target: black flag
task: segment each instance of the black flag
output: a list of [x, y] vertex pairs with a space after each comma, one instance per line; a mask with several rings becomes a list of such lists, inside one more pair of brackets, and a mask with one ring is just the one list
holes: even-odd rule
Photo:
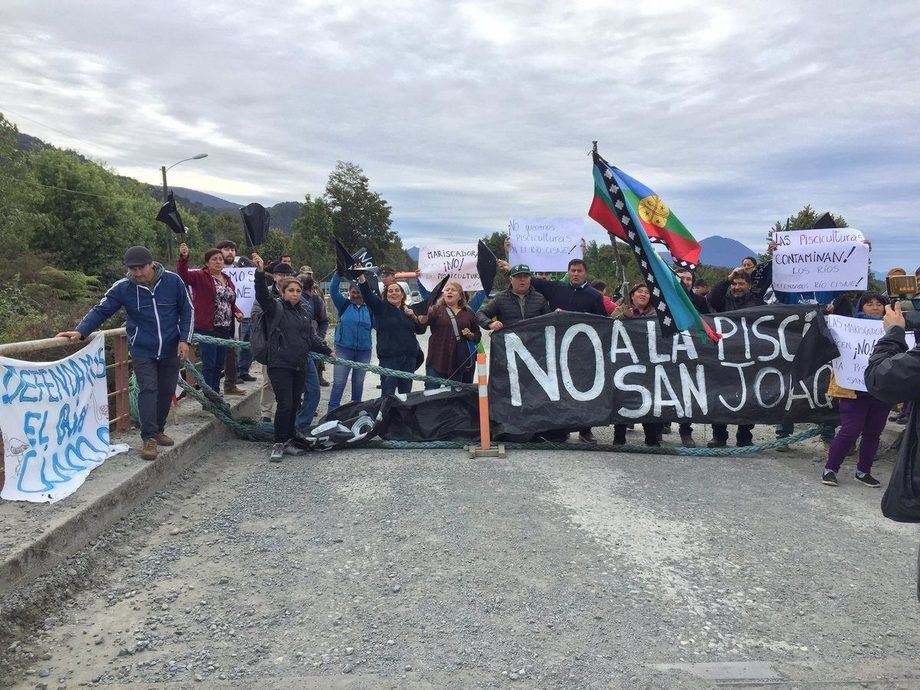
[[354, 271], [353, 266], [358, 262], [336, 237], [333, 238], [336, 260], [336, 270], [341, 278], [355, 278], [361, 271]]
[[267, 238], [271, 218], [270, 213], [265, 207], [260, 204], [253, 202], [240, 209], [242, 220], [244, 225], [246, 241], [247, 245], [251, 248], [259, 245], [264, 242]]
[[156, 217], [156, 220], [163, 223], [174, 232], [178, 234], [186, 234], [186, 229], [183, 223], [174, 199], [174, 195], [171, 190], [168, 194], [166, 203], [162, 205]]
[[412, 305], [411, 308], [416, 314], [420, 316], [428, 314], [429, 309], [437, 302], [440, 297], [444, 287], [450, 278], [450, 275], [447, 275], [438, 283], [430, 293], [427, 299]]
[[478, 243], [477, 267], [482, 287], [487, 299], [492, 290], [497, 272], [497, 260], [495, 256], [486, 244], [480, 239]]

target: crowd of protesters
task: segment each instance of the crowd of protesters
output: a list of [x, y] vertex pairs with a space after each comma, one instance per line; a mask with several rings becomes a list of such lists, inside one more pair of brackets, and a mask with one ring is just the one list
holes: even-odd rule
[[[122, 307], [126, 310], [129, 345], [139, 388], [138, 403], [144, 459], [157, 458], [157, 447], [174, 444], [164, 431], [182, 360], [188, 356], [194, 333], [221, 339], [251, 339], [254, 323], [263, 324], [267, 351], [262, 366], [260, 405], [262, 421], [273, 423], [272, 462], [301, 452], [294, 439], [308, 431], [319, 409], [321, 385], [328, 385], [309, 353], [313, 351], [360, 363], [370, 363], [375, 341], [379, 366], [396, 371], [416, 372], [424, 361], [428, 377], [472, 382], [476, 348], [485, 330], [494, 334], [519, 322], [555, 311], [577, 312], [618, 319], [653, 317], [650, 289], [645, 283], [631, 286], [625, 294], [608, 295], [603, 281], [590, 282], [587, 262], [572, 258], [562, 281], [501, 260], [497, 264], [510, 275], [510, 287], [487, 297], [482, 291], [470, 299], [459, 283], [449, 281], [427, 311], [412, 310], [406, 288], [388, 268], [378, 272], [379, 287], [358, 270], [349, 285], [336, 271], [328, 288], [337, 317], [332, 350], [326, 342], [329, 323], [326, 301], [309, 265], [296, 272], [288, 255], [268, 267], [257, 253], [250, 259], [236, 255], [236, 244], [227, 240], [203, 253], [201, 268], [192, 268], [188, 246], [181, 244], [175, 274], [164, 269], [145, 247], [130, 247], [123, 256], [128, 275], [113, 285], [75, 330], [58, 334], [75, 339], [85, 338]], [[853, 293], [783, 293], [772, 291], [771, 262], [749, 257], [712, 287], [685, 267], [674, 270], [691, 303], [703, 315], [760, 307], [769, 303], [823, 305], [827, 313], [877, 320], [884, 318], [890, 297], [873, 291], [860, 294], [851, 308]], [[838, 402], [839, 424], [824, 424], [821, 436], [829, 450], [821, 481], [835, 487], [842, 462], [859, 442], [856, 480], [873, 488], [880, 484], [870, 473], [892, 406], [868, 393], [843, 388], [832, 379], [828, 395]], [[226, 396], [243, 393], [236, 384], [258, 381], [250, 372], [254, 357], [248, 348], [236, 351], [212, 342], [198, 343], [204, 382], [219, 395], [222, 377]], [[327, 412], [339, 408], [351, 377], [350, 402], [363, 400], [365, 371], [335, 364]], [[224, 269], [231, 266], [254, 266], [256, 302], [249, 318], [237, 307], [235, 285]], [[642, 426], [646, 446], [660, 446], [671, 425], [645, 421]], [[412, 380], [383, 375], [381, 395], [406, 394], [412, 390]], [[713, 424], [710, 447], [727, 447], [730, 436], [728, 426]], [[753, 445], [753, 424], [737, 425], [734, 439], [737, 446]], [[695, 448], [691, 423], [679, 424], [681, 445]], [[614, 445], [626, 444], [627, 424], [615, 424]], [[597, 443], [591, 428], [576, 429], [582, 443]], [[792, 424], [779, 424], [774, 432], [779, 439], [793, 434]], [[890, 420], [905, 424], [910, 408], [896, 409]], [[567, 439], [567, 432], [546, 432], [542, 438], [558, 441]], [[430, 329], [426, 353], [417, 337]], [[893, 269], [888, 276], [907, 275], [903, 269]], [[915, 309], [920, 307], [919, 293], [913, 299]], [[438, 387], [431, 380], [424, 388]]]

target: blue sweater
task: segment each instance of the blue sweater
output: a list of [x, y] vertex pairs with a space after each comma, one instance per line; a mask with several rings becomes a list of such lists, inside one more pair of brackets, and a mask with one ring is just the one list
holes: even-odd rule
[[193, 327], [193, 308], [185, 284], [177, 274], [165, 270], [156, 263], [157, 276], [152, 288], [126, 277], [113, 284], [100, 301], [84, 318], [76, 329], [84, 339], [124, 306], [126, 313], [126, 328], [131, 358], [150, 358], [159, 359], [177, 356], [179, 341], [191, 343]]
[[355, 305], [339, 292], [341, 278], [337, 272], [333, 274], [329, 289], [339, 317], [335, 332], [335, 344], [348, 349], [370, 351], [372, 347], [371, 331], [374, 324], [371, 312], [366, 303], [359, 306]]

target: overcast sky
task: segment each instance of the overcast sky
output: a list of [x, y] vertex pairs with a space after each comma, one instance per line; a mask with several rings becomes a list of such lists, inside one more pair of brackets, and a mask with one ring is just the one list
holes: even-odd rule
[[408, 246], [429, 239], [471, 239], [506, 227], [509, 217], [581, 216], [589, 238], [604, 239], [603, 231], [585, 216], [593, 192], [589, 146], [597, 138], [602, 155], [656, 191], [698, 239], [717, 234], [733, 237], [760, 251], [769, 225], [808, 204], [843, 215], [874, 241], [874, 268], [920, 263], [920, 2], [801, 2], [585, 2], [425, 3], [420, 2], [74, 3], [3, 0], [0, 109], [25, 132], [106, 162], [120, 172], [156, 184], [159, 166], [205, 151], [210, 157], [171, 170], [169, 182], [235, 200], [268, 204], [320, 194], [337, 159], [360, 163], [376, 189], [392, 204], [394, 224]]

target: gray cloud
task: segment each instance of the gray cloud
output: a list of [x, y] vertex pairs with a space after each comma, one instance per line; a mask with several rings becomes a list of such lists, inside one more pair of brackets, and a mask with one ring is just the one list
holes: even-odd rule
[[[504, 228], [512, 215], [585, 215], [592, 191], [588, 148], [596, 138], [605, 157], [655, 189], [698, 237], [725, 233], [759, 247], [769, 225], [807, 204], [841, 213], [875, 240], [875, 265], [884, 267], [904, 256], [904, 232], [920, 214], [917, 126], [920, 104], [920, 5], [908, 2], [799, 3], [784, 0], [767, 4], [662, 2], [627, 8], [618, 3], [325, 3], [168, 4], [7, 2], [2, 39], [7, 51], [0, 69], [0, 107], [53, 126], [57, 133], [22, 120], [21, 129], [102, 159], [123, 172], [156, 182], [158, 167], [205, 150], [210, 158], [174, 169], [170, 181], [243, 201], [275, 202], [319, 193], [337, 159], [358, 161], [393, 207], [395, 224], [410, 245], [427, 237], [470, 238]], [[587, 235], [602, 240], [604, 232], [586, 223]]]

